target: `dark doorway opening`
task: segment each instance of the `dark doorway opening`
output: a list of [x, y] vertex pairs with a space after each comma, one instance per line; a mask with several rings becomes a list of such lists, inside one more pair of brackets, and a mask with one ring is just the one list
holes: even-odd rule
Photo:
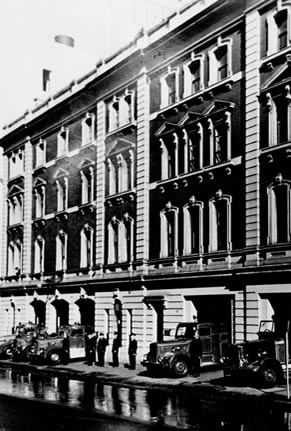
[[31, 306], [34, 308], [35, 316], [35, 320], [34, 322], [35, 324], [45, 326], [46, 314], [46, 306], [45, 302], [37, 299], [35, 299], [31, 302]]
[[61, 326], [70, 324], [69, 323], [69, 303], [63, 299], [55, 299], [52, 303], [52, 304], [56, 309], [56, 327], [58, 328]]
[[95, 303], [92, 299], [86, 298], [81, 298], [76, 301], [80, 311], [80, 321], [81, 325], [84, 325], [89, 328], [93, 330], [95, 329]]

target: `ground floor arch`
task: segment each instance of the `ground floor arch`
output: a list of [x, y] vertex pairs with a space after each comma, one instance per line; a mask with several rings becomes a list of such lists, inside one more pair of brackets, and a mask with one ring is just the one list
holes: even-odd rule
[[38, 325], [42, 325], [45, 326], [46, 320], [46, 303], [43, 301], [35, 298], [30, 304], [33, 307], [35, 316], [34, 323]]
[[95, 301], [89, 298], [80, 298], [75, 302], [78, 307], [79, 307], [80, 317], [80, 324], [92, 329], [95, 329]]

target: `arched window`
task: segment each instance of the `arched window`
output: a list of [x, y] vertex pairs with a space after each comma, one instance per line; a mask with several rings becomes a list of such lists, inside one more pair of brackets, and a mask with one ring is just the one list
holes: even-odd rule
[[8, 258], [7, 275], [10, 276], [14, 276], [20, 271], [21, 273], [22, 269], [22, 243], [20, 240], [10, 241], [8, 248]]
[[268, 244], [285, 243], [290, 241], [290, 206], [291, 202], [290, 187], [290, 182], [282, 179], [282, 175], [278, 174], [274, 182], [269, 186], [267, 190], [268, 196]]
[[69, 132], [68, 128], [62, 127], [62, 128], [57, 138], [57, 157], [59, 157], [66, 154], [68, 151], [68, 146]]
[[45, 212], [45, 186], [43, 185], [34, 188], [35, 206], [35, 216], [36, 218], [40, 218], [44, 216]]
[[290, 1], [288, 7], [280, 7], [272, 14], [267, 17], [267, 27], [266, 25], [267, 36], [266, 34], [267, 46], [266, 55], [270, 55], [275, 53], [289, 46], [290, 42]]
[[115, 97], [114, 96], [113, 100], [109, 106], [109, 131], [112, 131], [120, 127], [120, 103], [119, 98]]
[[44, 240], [41, 235], [38, 235], [34, 242], [34, 273], [43, 273], [44, 271], [44, 252], [45, 248], [44, 245]]
[[191, 61], [184, 65], [184, 97], [187, 97], [200, 91], [204, 87], [203, 73], [204, 55], [202, 54], [195, 56], [193, 52], [191, 56]]
[[169, 67], [167, 74], [162, 77], [161, 80], [161, 108], [163, 108], [175, 103], [178, 99], [179, 77], [178, 70], [177, 68], [173, 69]]
[[132, 262], [133, 258], [133, 219], [126, 213], [124, 215], [120, 224], [119, 235], [119, 261], [122, 262]]
[[183, 252], [184, 255], [197, 254], [202, 252], [203, 244], [203, 203], [199, 201], [196, 201], [193, 195], [189, 200], [188, 204], [184, 206], [183, 211], [183, 224], [184, 238], [183, 245], [184, 243]]
[[80, 267], [83, 268], [91, 268], [93, 264], [93, 229], [87, 224], [85, 224], [85, 225], [81, 231], [80, 236], [81, 247], [80, 252]]
[[57, 198], [57, 211], [59, 212], [64, 211], [67, 209], [68, 205], [68, 178], [64, 177], [64, 178], [56, 180]]
[[85, 119], [83, 119], [82, 124], [82, 145], [86, 145], [91, 144], [94, 140], [94, 135], [95, 119], [94, 115], [91, 113], [87, 113]]
[[56, 271], [66, 271], [67, 267], [67, 234], [62, 230], [60, 230], [56, 238]]
[[226, 111], [222, 117], [218, 118], [208, 119], [208, 126], [209, 152], [209, 159], [210, 165], [214, 165], [225, 162], [231, 159], [231, 115], [229, 111]]
[[227, 195], [223, 195], [221, 190], [218, 190], [215, 197], [209, 201], [209, 252], [224, 250], [231, 250], [231, 197]]
[[111, 195], [117, 193], [117, 182], [116, 167], [114, 163], [113, 163], [111, 159], [108, 159], [107, 162], [107, 169], [108, 189], [108, 194]]
[[14, 195], [8, 199], [8, 221], [9, 225], [17, 224], [23, 222], [23, 196], [21, 193], [17, 193], [19, 194]]
[[285, 93], [272, 96], [271, 93], [267, 93], [266, 96], [267, 103], [266, 104], [268, 112], [268, 140], [269, 146], [274, 146], [291, 140], [291, 106], [290, 87], [288, 84], [285, 88]]
[[119, 232], [120, 222], [116, 217], [112, 217], [111, 221], [108, 224], [108, 250], [107, 263], [110, 264], [118, 263], [119, 251]]
[[86, 204], [92, 202], [94, 198], [94, 172], [92, 167], [87, 168], [89, 169], [85, 169], [80, 171], [81, 179], [81, 200], [82, 204]]
[[170, 138], [164, 139], [160, 139], [161, 159], [161, 178], [162, 180], [174, 177], [178, 175], [178, 135], [175, 133], [173, 133]]
[[38, 167], [43, 165], [46, 161], [46, 143], [44, 140], [40, 139], [40, 141], [36, 144], [35, 149], [35, 166]]
[[208, 56], [209, 54], [209, 80], [208, 85], [211, 85], [224, 79], [232, 75], [232, 57], [231, 53], [232, 45], [232, 39], [224, 39], [218, 38], [217, 46], [210, 50]]
[[129, 171], [127, 162], [124, 158], [122, 154], [119, 154], [117, 157], [118, 174], [118, 178], [117, 182], [118, 186], [118, 193], [123, 192], [129, 190]]
[[160, 258], [169, 257], [173, 257], [177, 255], [178, 235], [178, 208], [172, 206], [171, 202], [168, 202], [165, 209], [162, 210], [160, 214]]

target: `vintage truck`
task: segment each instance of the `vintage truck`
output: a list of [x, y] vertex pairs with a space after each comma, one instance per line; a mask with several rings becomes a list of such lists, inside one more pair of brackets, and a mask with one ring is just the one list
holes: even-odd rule
[[15, 348], [15, 340], [17, 336], [20, 340], [25, 340], [30, 337], [31, 337], [34, 331], [35, 331], [36, 325], [33, 324], [29, 322], [30, 323], [23, 324], [19, 324], [15, 329], [15, 334], [11, 335], [5, 335], [0, 337], [0, 357], [6, 359], [10, 359], [13, 357]]
[[24, 329], [20, 328], [17, 332], [16, 336], [13, 343], [13, 355], [12, 357], [13, 361], [26, 361], [30, 360], [32, 351], [32, 346], [36, 338], [37, 339], [43, 339], [49, 337], [44, 327], [38, 326], [40, 325], [36, 325], [30, 324], [32, 325], [25, 325]]
[[283, 378], [286, 371], [285, 359], [286, 355], [285, 341], [282, 337], [278, 337], [275, 330], [273, 321], [265, 320], [260, 322], [258, 334], [258, 338], [254, 340], [232, 344], [227, 347], [226, 354], [221, 357], [221, 361], [225, 376], [242, 377], [247, 377], [252, 382], [261, 386], [268, 387], [273, 387]]
[[[85, 357], [85, 346], [86, 328], [82, 325], [74, 325], [70, 326], [62, 326], [59, 330], [57, 336], [49, 336], [43, 339], [39, 338], [35, 339], [31, 349], [31, 360], [35, 362], [43, 362], [48, 363], [51, 365], [57, 365], [61, 363], [65, 363], [72, 359]], [[65, 347], [65, 338], [66, 340], [67, 347]]]
[[[150, 344], [149, 352], [145, 356], [141, 364], [146, 367], [149, 373], [161, 374], [163, 372], [167, 372], [173, 377], [183, 377], [188, 374], [191, 368], [191, 364], [190, 345], [193, 338], [194, 331], [198, 324], [194, 322], [184, 322], [178, 324], [176, 330], [174, 339], [160, 342], [155, 342]], [[201, 365], [218, 364], [223, 352], [223, 348], [229, 341], [229, 333], [221, 327], [212, 323], [202, 323], [198, 325], [198, 330], [202, 345], [202, 352]]]

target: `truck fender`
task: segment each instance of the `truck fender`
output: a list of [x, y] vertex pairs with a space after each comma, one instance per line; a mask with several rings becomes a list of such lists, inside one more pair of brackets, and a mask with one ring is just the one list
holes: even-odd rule
[[276, 370], [280, 378], [283, 377], [283, 371], [282, 367], [280, 363], [277, 359], [271, 358], [265, 358], [260, 364], [260, 368], [267, 366], [272, 368]]
[[173, 363], [177, 358], [182, 359], [188, 363], [189, 366], [190, 362], [190, 358], [184, 354], [182, 353], [174, 354], [175, 353], [173, 353], [170, 358], [169, 356], [168, 364], [169, 368], [171, 368]]

